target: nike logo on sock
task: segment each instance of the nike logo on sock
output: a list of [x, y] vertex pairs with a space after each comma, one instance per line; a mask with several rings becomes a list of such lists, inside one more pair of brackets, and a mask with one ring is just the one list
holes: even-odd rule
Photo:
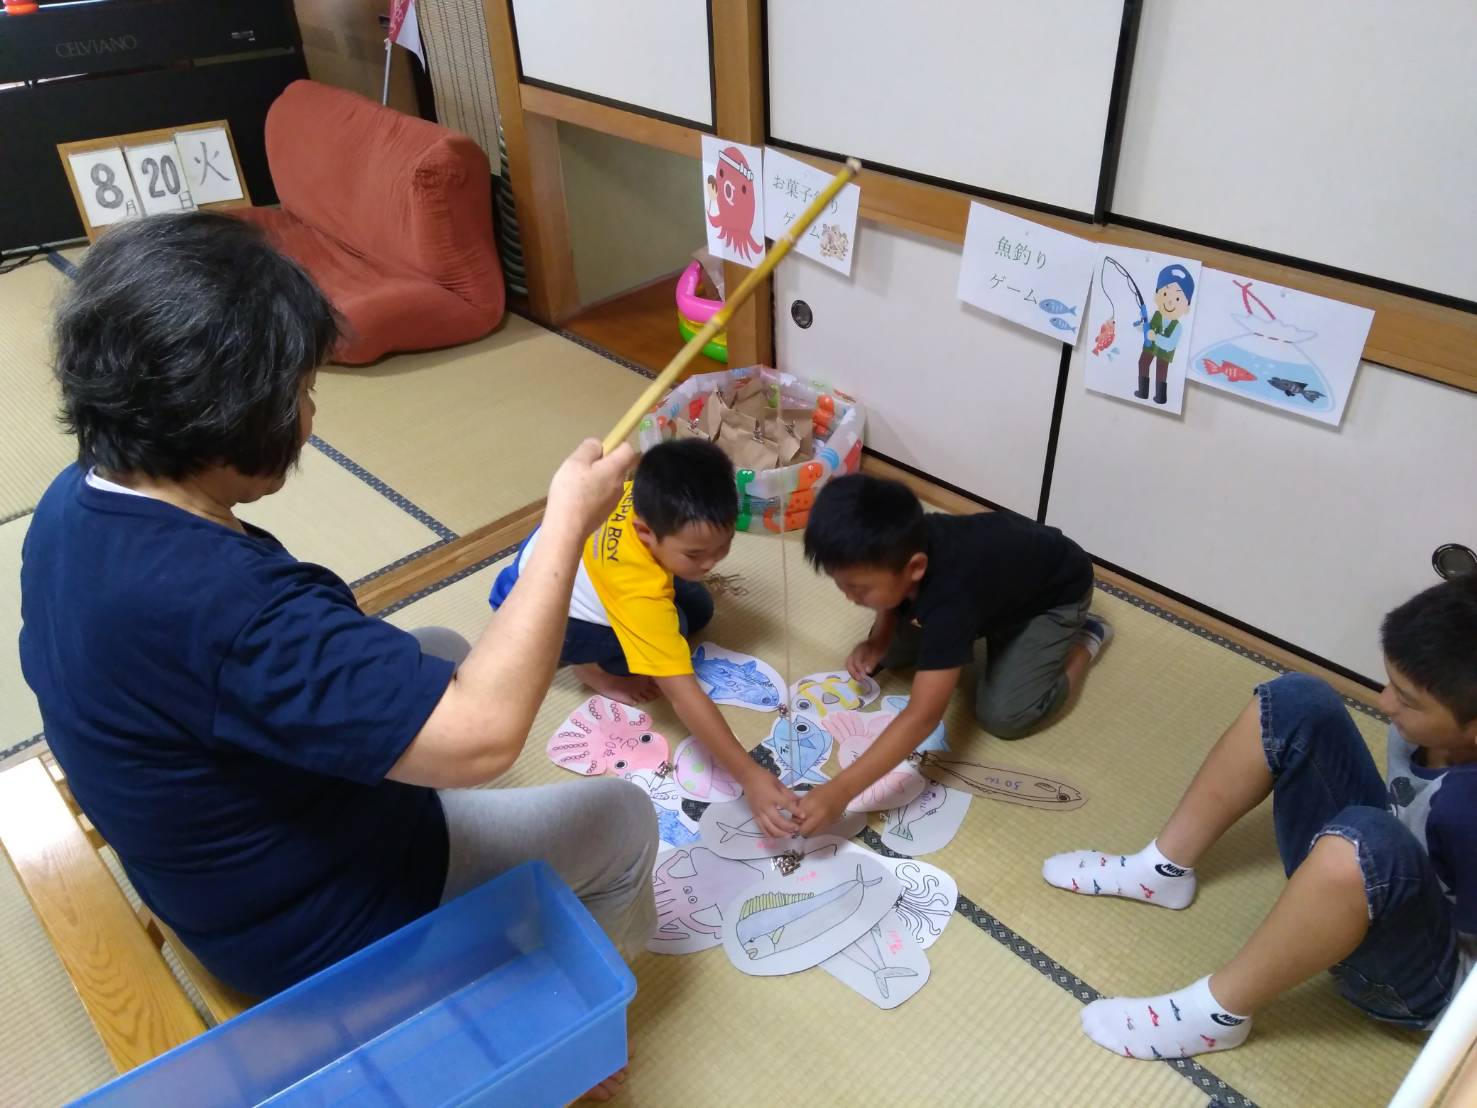
[[1190, 871], [1186, 869], [1169, 863], [1159, 863], [1154, 866], [1155, 871], [1163, 876], [1170, 877], [1181, 877]]
[[1246, 1021], [1244, 1018], [1236, 1017], [1224, 1012], [1213, 1012], [1210, 1017], [1214, 1022], [1227, 1027], [1235, 1027]]

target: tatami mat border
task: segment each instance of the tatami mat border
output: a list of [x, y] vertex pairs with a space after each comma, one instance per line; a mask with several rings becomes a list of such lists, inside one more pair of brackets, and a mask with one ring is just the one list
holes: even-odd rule
[[[1287, 666], [1192, 621], [1163, 608], [1140, 596], [1111, 583], [1096, 579], [1096, 587], [1114, 597], [1237, 654], [1279, 674], [1292, 672]], [[1390, 722], [1386, 715], [1367, 703], [1349, 696], [1342, 696], [1345, 706], [1383, 723]]]
[[309, 441], [324, 454], [398, 507], [433, 531], [444, 541], [452, 541], [459, 537], [457, 533], [358, 463], [316, 435], [312, 435]]
[[395, 602], [375, 613], [375, 618], [385, 618], [419, 600], [423, 599], [472, 575], [492, 565], [516, 551], [521, 543], [515, 543], [496, 552], [471, 565], [465, 567], [457, 572]]
[[[1057, 985], [1085, 1004], [1100, 998], [1102, 994], [965, 895], [959, 893], [955, 911]], [[1211, 1104], [1225, 1105], [1229, 1108], [1256, 1108], [1256, 1103], [1193, 1059], [1164, 1059], [1162, 1063], [1170, 1066], [1212, 1098]], [[875, 852], [891, 858], [906, 857], [888, 848], [874, 828], [866, 827], [858, 834], [857, 839]]]

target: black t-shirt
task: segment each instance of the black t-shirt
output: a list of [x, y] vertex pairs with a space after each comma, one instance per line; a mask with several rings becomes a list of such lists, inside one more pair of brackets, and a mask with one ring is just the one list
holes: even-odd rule
[[1092, 563], [1079, 546], [1060, 531], [1004, 511], [963, 516], [930, 512], [926, 517], [929, 565], [916, 599], [899, 607], [898, 620], [922, 628], [917, 668], [921, 670], [951, 669], [971, 662], [975, 639], [1008, 633], [1052, 607], [1081, 601], [1093, 584]]

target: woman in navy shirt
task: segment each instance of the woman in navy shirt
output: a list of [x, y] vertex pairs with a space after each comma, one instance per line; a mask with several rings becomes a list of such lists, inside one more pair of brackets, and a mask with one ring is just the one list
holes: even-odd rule
[[415, 636], [362, 613], [345, 583], [328, 569], [296, 560], [270, 535], [236, 518], [235, 508], [280, 490], [312, 429], [314, 375], [339, 333], [334, 311], [307, 275], [247, 224], [217, 214], [196, 213], [145, 219], [113, 230], [91, 249], [58, 315], [57, 364], [66, 427], [78, 438], [79, 462], [58, 475], [36, 510], [23, 548], [21, 654], [25, 675], [40, 704], [47, 739], [83, 809], [114, 848], [142, 899], [218, 977], [251, 994], [269, 994], [327, 966], [504, 869], [536, 856], [550, 860], [617, 942], [639, 948], [655, 924], [649, 879], [657, 841], [651, 806], [638, 788], [609, 778], [533, 790], [471, 790], [504, 772], [518, 756], [556, 666], [580, 544], [614, 505], [633, 457], [626, 446], [602, 459], [598, 442], [586, 441], [553, 476], [536, 560], [476, 648], [443, 631], [437, 657]]

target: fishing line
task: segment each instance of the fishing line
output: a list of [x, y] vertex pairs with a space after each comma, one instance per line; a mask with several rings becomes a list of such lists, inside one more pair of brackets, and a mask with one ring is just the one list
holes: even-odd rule
[[1111, 312], [1110, 318], [1116, 319], [1116, 306], [1106, 284], [1105, 277], [1106, 266], [1111, 264], [1124, 278], [1137, 302], [1141, 314], [1136, 326], [1143, 326], [1149, 319], [1145, 301], [1137, 284], [1128, 270], [1112, 256], [1105, 256], [1099, 274], [1099, 283], [1105, 296], [1109, 300]]

